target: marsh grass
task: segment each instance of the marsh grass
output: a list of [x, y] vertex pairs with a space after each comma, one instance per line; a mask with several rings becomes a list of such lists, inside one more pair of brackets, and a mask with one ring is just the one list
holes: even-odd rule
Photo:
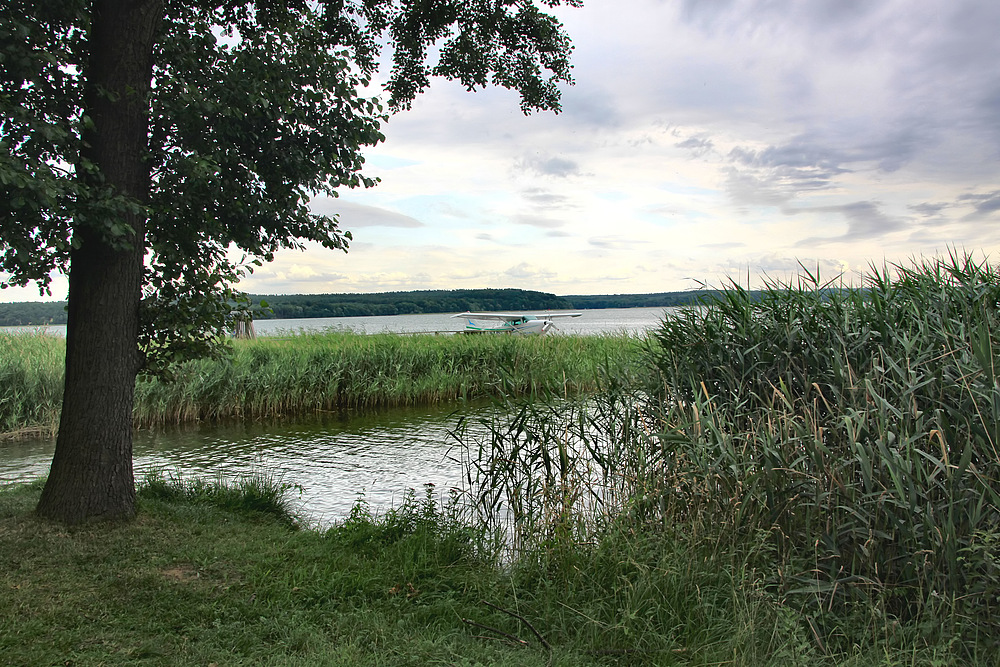
[[704, 310], [664, 324], [658, 335], [657, 365], [664, 381], [658, 405], [666, 434], [665, 464], [677, 482], [672, 494], [739, 534], [767, 530], [781, 574], [774, 578], [775, 591], [811, 610], [819, 634], [834, 632], [835, 613], [859, 601], [875, 606], [887, 617], [905, 619], [942, 614], [940, 632], [982, 623], [987, 635], [1000, 638], [1000, 627], [993, 619], [1000, 586], [994, 548], [1000, 514], [1000, 459], [997, 448], [1000, 420], [1000, 389], [995, 368], [999, 339], [1000, 276], [986, 263], [956, 256], [919, 265], [872, 272], [863, 288], [824, 284], [812, 275], [795, 286], [771, 285], [757, 301], [738, 288]]
[[[508, 560], [540, 564], [555, 577], [576, 575], [581, 551], [604, 542], [627, 526], [638, 541], [672, 535], [673, 548], [704, 555], [733, 575], [736, 584], [785, 609], [782, 650], [790, 650], [789, 637], [800, 637], [804, 654], [850, 661], [876, 645], [895, 659], [917, 646], [956, 660], [993, 660], [1000, 646], [997, 602], [1000, 598], [1000, 454], [1000, 385], [998, 379], [1000, 275], [986, 263], [956, 257], [871, 272], [859, 288], [807, 275], [793, 285], [773, 283], [757, 296], [736, 285], [662, 323], [646, 350], [655, 380], [640, 385], [608, 374], [603, 390], [585, 399], [513, 400], [481, 429], [459, 430], [469, 461], [468, 494], [478, 520], [508, 535]], [[642, 570], [631, 547], [617, 556]]]
[[[364, 335], [336, 332], [233, 342], [233, 354], [219, 359], [200, 359], [178, 367], [171, 382], [143, 376], [136, 384], [135, 425], [140, 428], [202, 421], [271, 419], [336, 411], [424, 405], [491, 397], [502, 389], [521, 395], [544, 391], [567, 395], [593, 390], [596, 385], [599, 367], [610, 365], [626, 368], [638, 364], [639, 343], [626, 335], [525, 337], [501, 336]], [[55, 432], [62, 390], [63, 339], [37, 334], [0, 335], [0, 433], [13, 434], [29, 429]]]
[[19, 435], [47, 435], [53, 433], [57, 424], [62, 395], [63, 360], [65, 353], [64, 339], [39, 332], [28, 332], [14, 335], [0, 335], [0, 434]]

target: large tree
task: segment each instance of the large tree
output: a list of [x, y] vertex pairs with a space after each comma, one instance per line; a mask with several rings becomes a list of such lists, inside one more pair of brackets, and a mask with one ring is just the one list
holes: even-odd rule
[[[315, 241], [331, 249], [346, 249], [350, 237], [333, 218], [312, 213], [308, 203], [316, 194], [336, 195], [338, 189], [374, 185], [362, 172], [362, 149], [384, 140], [379, 128], [391, 112], [406, 108], [435, 75], [458, 80], [471, 91], [491, 83], [520, 91], [522, 110], [558, 110], [560, 82], [570, 81], [570, 43], [560, 23], [543, 9], [561, 4], [579, 6], [578, 0], [139, 0], [5, 0], [0, 5], [0, 177], [0, 286], [36, 283], [44, 293], [56, 271], [68, 274], [69, 288], [65, 390], [55, 454], [37, 512], [68, 523], [131, 517], [135, 512], [131, 423], [135, 381], [139, 372], [165, 372], [179, 359], [216, 351], [238, 297], [232, 287], [251, 265], [270, 260], [277, 250]], [[384, 98], [362, 96], [382, 64], [387, 68]]]

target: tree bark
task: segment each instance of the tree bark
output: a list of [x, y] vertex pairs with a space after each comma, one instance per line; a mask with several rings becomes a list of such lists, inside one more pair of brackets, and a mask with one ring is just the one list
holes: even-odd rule
[[[163, 19], [163, 0], [93, 0], [83, 111], [94, 123], [83, 133], [84, 147], [78, 178], [89, 188], [105, 187], [138, 205], [123, 207], [89, 206], [74, 222], [74, 246], [70, 262], [65, 386], [61, 418], [53, 462], [36, 512], [42, 516], [67, 523], [128, 519], [135, 514], [135, 488], [132, 463], [132, 415], [135, 381], [141, 359], [137, 345], [144, 256], [145, 216], [142, 207], [148, 199], [150, 172], [145, 160], [148, 150], [149, 104], [154, 44]], [[82, 165], [88, 161], [97, 166], [97, 175], [89, 175]], [[119, 233], [122, 223], [132, 232]]]

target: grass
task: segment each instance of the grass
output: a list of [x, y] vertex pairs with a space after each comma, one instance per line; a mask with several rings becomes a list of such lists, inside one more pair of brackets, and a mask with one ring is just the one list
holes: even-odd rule
[[40, 483], [0, 489], [0, 654], [8, 665], [226, 665], [661, 665], [934, 665], [958, 663], [947, 645], [909, 644], [889, 634], [833, 657], [819, 648], [795, 612], [766, 593], [757, 575], [684, 531], [640, 531], [626, 521], [608, 527], [599, 543], [577, 545], [557, 558], [543, 550], [527, 551], [512, 563], [493, 560], [489, 535], [463, 521], [460, 506], [410, 494], [400, 506], [374, 517], [361, 501], [345, 521], [322, 533], [288, 521], [282, 502], [259, 504], [260, 488], [279, 501], [283, 485], [267, 479], [228, 488], [153, 478], [140, 485], [138, 518], [127, 524], [100, 524], [69, 528], [39, 520], [31, 512], [41, 489]]
[[994, 365], [1000, 357], [1000, 275], [986, 264], [955, 258], [871, 274], [865, 288], [828, 290], [817, 278], [796, 286], [771, 286], [760, 301], [752, 302], [744, 291], [730, 290], [725, 300], [695, 317], [663, 325], [656, 359], [665, 387], [657, 404], [671, 436], [665, 462], [679, 481], [684, 502], [739, 531], [766, 531], [785, 574], [775, 579], [775, 588], [813, 612], [819, 626], [857, 603], [878, 607], [885, 616], [905, 620], [930, 612], [940, 616], [940, 632], [979, 626], [983, 635], [1000, 642], [1000, 624], [994, 622], [1000, 585], [996, 548], [1000, 515], [1000, 455], [1000, 386]]
[[[202, 359], [182, 365], [171, 383], [146, 376], [137, 382], [134, 418], [137, 427], [232, 419], [259, 420], [335, 411], [421, 405], [478, 399], [506, 392], [521, 395], [545, 390], [566, 395], [593, 390], [603, 373], [625, 373], [640, 360], [638, 342], [626, 335], [529, 337], [501, 336], [363, 335], [340, 332], [234, 342], [233, 354], [222, 359]], [[61, 396], [64, 339], [40, 334], [0, 335], [0, 432], [8, 435], [36, 431], [55, 432]]]

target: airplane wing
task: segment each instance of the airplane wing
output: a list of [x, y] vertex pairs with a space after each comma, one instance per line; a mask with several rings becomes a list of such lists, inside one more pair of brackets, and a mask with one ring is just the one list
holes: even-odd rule
[[476, 312], [465, 312], [452, 315], [453, 319], [459, 317], [468, 318], [503, 321], [507, 322], [521, 320], [525, 318], [524, 314], [487, 313]]
[[508, 322], [523, 320], [545, 320], [564, 317], [578, 317], [583, 314], [579, 312], [567, 313], [545, 313], [541, 314], [521, 313], [495, 313], [473, 312], [464, 312], [451, 316], [456, 317], [503, 321]]

